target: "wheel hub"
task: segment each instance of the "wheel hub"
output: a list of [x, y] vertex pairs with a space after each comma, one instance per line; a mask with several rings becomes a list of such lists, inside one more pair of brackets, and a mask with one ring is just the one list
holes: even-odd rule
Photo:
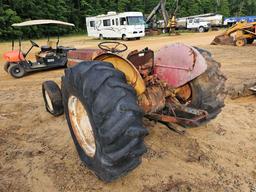
[[78, 141], [78, 142], [86, 154], [90, 157], [94, 157], [96, 151], [96, 147], [94, 135], [90, 121], [88, 114], [85, 108], [78, 98], [74, 96], [70, 96], [68, 102], [69, 118], [70, 116], [71, 125], [74, 133]]
[[185, 84], [185, 85], [175, 90], [176, 94], [176, 96], [179, 100], [181, 102], [184, 104], [186, 104], [190, 102], [192, 98], [191, 99], [192, 95], [192, 90], [189, 84]]
[[19, 67], [18, 69], [17, 67], [15, 70], [15, 73], [19, 73], [20, 71]]

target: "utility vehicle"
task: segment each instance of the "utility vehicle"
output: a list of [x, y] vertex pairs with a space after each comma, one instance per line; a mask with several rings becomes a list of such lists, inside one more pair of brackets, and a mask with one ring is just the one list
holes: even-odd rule
[[[59, 46], [59, 34], [58, 39], [56, 43], [55, 43], [48, 38], [48, 44], [40, 47], [36, 42], [30, 40], [32, 46], [25, 53], [21, 49], [21, 38], [19, 38], [19, 50], [14, 50], [14, 39], [12, 42], [12, 51], [5, 52], [3, 56], [6, 62], [4, 65], [4, 70], [9, 73], [12, 77], [16, 78], [20, 78], [28, 73], [32, 72], [52, 69], [61, 67], [65, 67], [67, 63], [67, 52], [75, 49], [73, 48]], [[74, 27], [74, 24], [53, 20], [32, 20], [24, 22], [13, 24], [12, 27], [21, 27], [39, 25], [50, 25], [54, 24], [55, 25], [70, 26]], [[37, 61], [33, 62], [27, 59], [29, 53], [35, 47], [41, 50], [35, 54], [35, 60]]]

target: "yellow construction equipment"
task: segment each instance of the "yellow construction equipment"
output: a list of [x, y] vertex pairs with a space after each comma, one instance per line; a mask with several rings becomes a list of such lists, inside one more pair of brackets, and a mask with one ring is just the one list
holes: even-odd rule
[[238, 22], [238, 23], [232, 26], [225, 31], [222, 35], [216, 36], [212, 43], [210, 44], [215, 45], [233, 45], [240, 46], [238, 47], [244, 46], [247, 44], [252, 44], [253, 42], [256, 38], [256, 22], [246, 23], [248, 22]]

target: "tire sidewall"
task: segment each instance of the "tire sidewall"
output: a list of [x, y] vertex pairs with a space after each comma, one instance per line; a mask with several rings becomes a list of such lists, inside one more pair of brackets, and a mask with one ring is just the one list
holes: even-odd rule
[[[63, 114], [63, 109], [62, 96], [61, 91], [56, 83], [51, 81], [47, 81], [42, 84], [42, 92], [45, 105], [45, 109], [51, 114], [57, 117]], [[50, 99], [52, 103], [53, 110], [50, 110], [48, 106], [48, 103], [46, 97], [45, 92], [47, 92]], [[56, 87], [48, 87], [47, 83], [52, 83], [52, 85], [51, 86], [55, 85]], [[50, 89], [55, 89], [55, 94], [52, 95], [53, 90]]]

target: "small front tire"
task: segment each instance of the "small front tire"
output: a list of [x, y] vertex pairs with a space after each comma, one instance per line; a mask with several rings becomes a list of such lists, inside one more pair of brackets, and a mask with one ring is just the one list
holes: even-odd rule
[[63, 114], [64, 112], [62, 101], [62, 96], [61, 91], [58, 85], [53, 81], [45, 81], [42, 85], [42, 92], [45, 104], [45, 107], [48, 112], [54, 116], [59, 116]]

